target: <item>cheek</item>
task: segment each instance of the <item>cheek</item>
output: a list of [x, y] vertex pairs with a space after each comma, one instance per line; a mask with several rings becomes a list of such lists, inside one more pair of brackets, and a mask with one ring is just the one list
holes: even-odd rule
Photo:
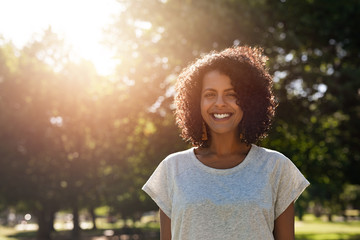
[[206, 101], [202, 100], [201, 100], [200, 104], [201, 114], [204, 119], [204, 113], [205, 115], [207, 111], [207, 107], [208, 103]]
[[204, 110], [206, 111], [209, 107], [211, 104], [211, 102], [207, 99], [201, 99], [200, 104], [201, 109], [202, 111]]
[[237, 114], [240, 119], [240, 121], [243, 117], [244, 113], [241, 107], [237, 104], [236, 103], [235, 101], [233, 104], [234, 109], [236, 109]]

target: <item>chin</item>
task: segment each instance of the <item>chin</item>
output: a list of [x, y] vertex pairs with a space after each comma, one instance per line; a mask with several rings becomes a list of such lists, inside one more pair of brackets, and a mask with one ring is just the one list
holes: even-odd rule
[[236, 130], [222, 129], [215, 129], [211, 131], [212, 134], [217, 135], [227, 135], [236, 133]]

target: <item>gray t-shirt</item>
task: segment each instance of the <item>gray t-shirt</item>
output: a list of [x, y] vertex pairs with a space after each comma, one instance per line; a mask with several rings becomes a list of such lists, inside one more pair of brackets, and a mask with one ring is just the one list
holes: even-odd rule
[[172, 239], [180, 240], [243, 239], [273, 239], [274, 220], [294, 201], [298, 198], [309, 183], [291, 161], [281, 153], [253, 145], [242, 163], [230, 169], [217, 169], [206, 166], [197, 159], [193, 148], [172, 154], [162, 161], [142, 189], [150, 196], [171, 220]]

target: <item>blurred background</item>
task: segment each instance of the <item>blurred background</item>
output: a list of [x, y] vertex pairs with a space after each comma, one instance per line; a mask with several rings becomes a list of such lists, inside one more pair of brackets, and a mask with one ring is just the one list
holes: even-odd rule
[[360, 239], [360, 30], [360, 1], [314, 0], [109, 0], [44, 1], [0, 0], [0, 239], [110, 239], [115, 235], [120, 239], [159, 239], [159, 226], [156, 204], [140, 189], [160, 161], [168, 154], [190, 147], [180, 139], [173, 113], [174, 82], [183, 67], [209, 51], [243, 44], [262, 47], [269, 58], [268, 66], [274, 78], [274, 89], [279, 103], [276, 118], [268, 137], [259, 145], [281, 151], [293, 161], [312, 184], [296, 202], [296, 239]]

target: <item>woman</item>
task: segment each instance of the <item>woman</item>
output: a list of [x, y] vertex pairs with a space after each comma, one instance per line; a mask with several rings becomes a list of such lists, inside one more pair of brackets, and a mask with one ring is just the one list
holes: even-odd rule
[[272, 79], [265, 67], [265, 59], [260, 49], [245, 47], [228, 48], [221, 52], [213, 52], [203, 57], [183, 70], [178, 79], [175, 100], [177, 122], [182, 131], [182, 137], [193, 144], [193, 148], [172, 154], [162, 161], [142, 189], [150, 195], [160, 208], [161, 239], [194, 239], [198, 240], [221, 239], [294, 239], [294, 202], [309, 184], [302, 174], [288, 158], [278, 152], [254, 145], [265, 136], [273, 118], [276, 105], [272, 91]]

